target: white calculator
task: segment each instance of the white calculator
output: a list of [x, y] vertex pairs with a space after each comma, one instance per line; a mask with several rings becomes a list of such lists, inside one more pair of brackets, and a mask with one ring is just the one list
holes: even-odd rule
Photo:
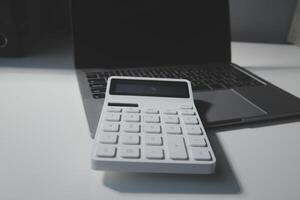
[[194, 104], [191, 85], [189, 80], [177, 79], [144, 78], [136, 77], [109, 77], [105, 100], [93, 145], [92, 156], [92, 169], [99, 170], [137, 172], [166, 173], [201, 174], [210, 174], [214, 172], [216, 163], [216, 159], [202, 123]]

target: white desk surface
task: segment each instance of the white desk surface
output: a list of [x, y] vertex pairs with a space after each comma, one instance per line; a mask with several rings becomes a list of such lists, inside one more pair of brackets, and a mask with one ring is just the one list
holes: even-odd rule
[[[89, 137], [88, 128], [77, 82], [73, 67], [72, 56], [70, 45], [63, 45], [58, 49], [50, 45], [48, 49], [36, 51], [36, 55], [17, 59], [0, 58], [0, 134], [0, 200], [88, 200], [111, 199], [138, 200], [155, 199], [260, 199], [286, 199], [293, 200], [300, 199], [300, 122], [273, 125], [257, 128], [246, 128], [237, 130], [213, 132], [209, 133], [217, 159], [217, 170], [215, 175], [209, 176], [142, 174], [136, 174], [112, 172], [99, 172], [90, 170], [90, 152], [92, 141]], [[238, 43], [233, 43], [233, 61], [248, 68], [255, 73], [288, 91], [300, 97], [300, 48], [289, 45], [277, 45]]]

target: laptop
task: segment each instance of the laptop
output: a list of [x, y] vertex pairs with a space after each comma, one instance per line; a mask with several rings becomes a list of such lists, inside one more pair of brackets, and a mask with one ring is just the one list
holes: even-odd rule
[[171, 0], [133, 0], [129, 1], [117, 0], [105, 0], [101, 1], [87, 0], [72, 0], [72, 24], [74, 48], [75, 65], [82, 98], [92, 137], [94, 137], [105, 95], [106, 84], [109, 76], [128, 76], [189, 79], [192, 83], [193, 91], [196, 106], [204, 122], [206, 128], [237, 125], [254, 122], [279, 119], [300, 116], [300, 99], [290, 94], [243, 68], [231, 62], [231, 46], [229, 8], [229, 0], [217, 0], [203, 1], [191, 0], [187, 1]]

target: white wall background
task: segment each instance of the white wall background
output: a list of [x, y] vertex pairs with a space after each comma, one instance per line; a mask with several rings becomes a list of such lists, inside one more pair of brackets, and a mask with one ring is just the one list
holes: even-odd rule
[[298, 1], [298, 3], [297, 8], [295, 13], [294, 18], [292, 25], [291, 30], [289, 37], [289, 41], [294, 43], [298, 45], [299, 47], [300, 45], [300, 1]]
[[284, 43], [288, 41], [287, 40], [297, 0], [230, 0], [231, 18], [232, 39], [236, 41], [266, 42]]

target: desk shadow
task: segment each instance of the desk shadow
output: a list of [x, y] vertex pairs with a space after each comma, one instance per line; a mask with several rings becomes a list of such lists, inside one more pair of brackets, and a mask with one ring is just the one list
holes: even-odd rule
[[217, 160], [217, 162], [215, 174], [211, 175], [184, 175], [182, 174], [178, 175], [172, 174], [132, 173], [110, 172], [105, 172], [103, 179], [103, 184], [108, 187], [119, 192], [126, 193], [185, 193], [220, 194], [239, 194], [242, 190], [240, 185], [233, 171], [219, 142], [215, 133], [210, 132], [210, 141], [215, 153]]
[[72, 71], [74, 70], [72, 43], [71, 37], [65, 36], [50, 35], [43, 38], [27, 52], [24, 56], [17, 57], [11, 58], [13, 57], [4, 57], [0, 58], [0, 63], [1, 63], [0, 67], [20, 68], [37, 69], [53, 69], [57, 70], [58, 69]]

